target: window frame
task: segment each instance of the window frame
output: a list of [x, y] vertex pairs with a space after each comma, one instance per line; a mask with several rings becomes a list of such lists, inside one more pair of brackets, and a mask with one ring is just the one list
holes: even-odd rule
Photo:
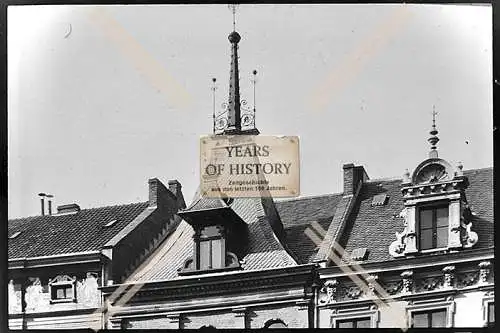
[[437, 310], [445, 310], [445, 327], [448, 328], [453, 327], [455, 310], [455, 304], [454, 300], [426, 300], [422, 301], [417, 301], [411, 302], [407, 305], [406, 310], [407, 327], [413, 327], [412, 324], [413, 313]]
[[338, 328], [338, 322], [341, 321], [369, 318], [370, 322], [370, 328], [378, 328], [379, 316], [379, 309], [375, 306], [371, 306], [367, 309], [366, 307], [360, 308], [337, 309], [333, 310], [331, 315], [330, 322], [330, 328]]
[[492, 304], [494, 305], [494, 295], [491, 293], [489, 293], [484, 296], [482, 301], [483, 315], [483, 326], [485, 327], [489, 327], [489, 305]]
[[[69, 303], [77, 301], [76, 296], [77, 298], [76, 291], [76, 278], [70, 278], [67, 276], [58, 276], [52, 280], [48, 283], [50, 299], [50, 304], [61, 303]], [[56, 290], [60, 288], [69, 289], [69, 297], [67, 294], [65, 298], [59, 298], [53, 296], [58, 294]]]
[[[415, 230], [417, 235], [417, 248], [420, 253], [425, 253], [441, 251], [447, 250], [449, 248], [450, 236], [450, 204], [449, 200], [438, 200], [440, 201], [427, 202], [417, 205], [416, 210], [415, 222], [416, 226]], [[431, 210], [433, 213], [432, 221], [433, 243], [433, 247], [425, 249], [422, 249], [421, 239], [422, 235], [421, 220], [421, 212], [424, 210]], [[447, 231], [447, 237], [445, 246], [437, 247], [437, 229], [438, 231], [436, 212], [440, 208], [446, 208], [447, 212], [447, 218], [448, 222], [446, 227]]]
[[[225, 234], [225, 230], [223, 226], [217, 225], [208, 225], [200, 228], [199, 235], [196, 240], [196, 271], [211, 271], [220, 270], [226, 268], [226, 253]], [[213, 268], [213, 246], [212, 242], [215, 240], [220, 240], [220, 256], [221, 260], [220, 267]], [[202, 267], [202, 255], [201, 244], [204, 242], [208, 242], [209, 246], [208, 255], [209, 253], [209, 263], [208, 267]], [[218, 235], [203, 236], [203, 229], [213, 227], [218, 228]]]

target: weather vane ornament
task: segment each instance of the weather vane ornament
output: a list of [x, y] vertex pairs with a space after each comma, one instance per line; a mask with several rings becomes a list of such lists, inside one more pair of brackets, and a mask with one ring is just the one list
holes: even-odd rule
[[439, 140], [438, 136], [437, 138], [438, 130], [436, 129], [435, 118], [436, 114], [437, 116], [437, 112], [435, 110], [435, 106], [433, 106], [433, 110], [432, 114], [433, 118], [432, 130], [428, 133], [432, 135], [429, 137], [428, 141], [431, 145], [431, 149], [429, 153], [429, 158], [438, 158], [437, 146], [436, 145]]
[[239, 5], [240, 4], [233, 3], [235, 4], [228, 4], [228, 7], [231, 12], [232, 12], [233, 18], [233, 31], [235, 31], [235, 21], [236, 11]]

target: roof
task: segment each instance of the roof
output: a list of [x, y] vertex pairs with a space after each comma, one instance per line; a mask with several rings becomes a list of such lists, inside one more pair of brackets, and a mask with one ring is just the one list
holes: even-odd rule
[[274, 202], [285, 229], [287, 245], [301, 264], [306, 263], [312, 263], [315, 255], [317, 253], [319, 244], [316, 243], [304, 233], [306, 229], [310, 228], [312, 222], [317, 222], [325, 231], [329, 228], [336, 210], [337, 205], [342, 197], [342, 194], [331, 194], [321, 196], [307, 197], [290, 200]]
[[[371, 181], [364, 184], [343, 236], [343, 244], [346, 255], [357, 248], [368, 248], [368, 258], [364, 262], [387, 261], [395, 259], [389, 253], [388, 248], [391, 243], [396, 240], [395, 233], [403, 231], [404, 225], [403, 219], [396, 216], [404, 209], [401, 188], [401, 179], [391, 181]], [[494, 230], [493, 221], [493, 168], [464, 171], [464, 175], [468, 177], [469, 186], [465, 191], [466, 198], [475, 215], [472, 221], [472, 230], [478, 234], [479, 240], [473, 249], [492, 247]], [[372, 200], [374, 196], [385, 192], [389, 198], [387, 204], [383, 206], [371, 206]]]
[[[341, 239], [347, 255], [358, 248], [368, 248], [367, 262], [387, 261], [395, 259], [389, 254], [388, 248], [391, 243], [396, 240], [395, 235], [396, 231], [401, 232], [404, 227], [402, 218], [398, 216], [404, 208], [401, 190], [401, 179], [372, 179], [363, 184]], [[338, 205], [341, 201], [342, 193], [313, 197], [308, 197], [291, 200], [275, 202], [286, 231], [288, 246], [299, 260], [299, 263], [313, 263], [314, 256], [318, 251], [318, 245], [304, 232], [316, 221], [326, 232], [329, 228]], [[493, 168], [488, 168], [464, 171], [464, 175], [468, 177], [469, 185], [465, 192], [468, 203], [473, 211], [472, 230], [478, 234], [479, 240], [473, 249], [492, 247], [494, 230], [493, 221]], [[373, 204], [375, 198], [381, 194], [387, 194], [383, 205]], [[337, 230], [338, 225], [332, 228]]]
[[[10, 236], [17, 232], [21, 232], [17, 237], [8, 240], [8, 253], [9, 259], [20, 258], [29, 258], [99, 250], [135, 218], [148, 207], [148, 202], [127, 204], [80, 210], [76, 213], [70, 214], [35, 216], [8, 220], [8, 235]], [[115, 219], [117, 221], [110, 226], [103, 227]]]
[[[249, 243], [245, 256], [239, 259], [243, 262], [241, 267], [246, 271], [286, 267], [298, 265], [295, 261], [287, 252], [273, 232], [269, 219], [266, 215], [260, 199], [256, 198], [235, 198], [230, 207], [248, 226]], [[183, 278], [178, 273], [178, 269], [183, 267], [184, 261], [193, 255], [193, 229], [187, 222], [182, 221], [175, 231], [168, 237], [148, 259], [145, 263], [130, 276], [127, 282], [136, 281], [157, 281]]]

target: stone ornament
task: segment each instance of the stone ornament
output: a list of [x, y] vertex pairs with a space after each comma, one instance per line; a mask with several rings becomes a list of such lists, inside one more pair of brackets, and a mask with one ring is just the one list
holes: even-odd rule
[[440, 286], [441, 282], [441, 279], [438, 277], [430, 277], [422, 280], [421, 288], [427, 291], [431, 291], [436, 289]]
[[325, 285], [321, 288], [321, 292], [325, 295], [320, 299], [320, 303], [324, 304], [328, 304], [336, 302], [337, 294], [337, 290], [339, 283], [336, 279], [332, 279], [334, 280], [328, 280], [323, 284]]
[[45, 302], [45, 298], [43, 296], [43, 287], [39, 278], [35, 277], [31, 285], [26, 288], [25, 300], [26, 302], [26, 311], [36, 311], [43, 307], [48, 305], [48, 302]]
[[374, 295], [375, 293], [375, 286], [377, 282], [378, 278], [378, 275], [369, 275], [366, 280], [367, 280], [368, 286], [368, 288], [370, 292], [370, 294]]
[[459, 283], [462, 286], [466, 286], [464, 287], [471, 286], [477, 281], [478, 277], [478, 272], [467, 272], [460, 276]]
[[479, 284], [487, 284], [488, 282], [488, 278], [490, 274], [491, 261], [483, 261], [478, 264], [479, 270]]
[[450, 289], [454, 287], [455, 273], [454, 275], [455, 267], [456, 266], [451, 265], [443, 268], [444, 277], [443, 284], [443, 288], [448, 289]]
[[360, 288], [356, 286], [351, 286], [353, 287], [346, 288], [345, 292], [345, 296], [349, 299], [356, 299], [360, 297], [362, 292]]
[[95, 274], [87, 272], [85, 279], [77, 281], [77, 293], [78, 303], [82, 304], [89, 307], [100, 307], [100, 295], [98, 281]]
[[405, 242], [407, 235], [408, 231], [407, 224], [407, 208], [405, 207], [399, 214], [397, 217], [405, 219], [404, 220], [404, 228], [402, 232], [397, 232], [395, 233], [396, 239], [396, 241], [392, 242], [389, 247], [389, 252], [391, 256], [396, 257], [400, 257], [404, 255], [404, 251], [406, 247], [406, 242]]
[[21, 306], [21, 295], [20, 291], [15, 291], [14, 281], [10, 279], [8, 286], [8, 313], [18, 313], [22, 311]]
[[403, 272], [399, 275], [402, 277], [402, 288], [401, 292], [404, 294], [411, 293], [413, 288], [413, 271], [409, 270]]

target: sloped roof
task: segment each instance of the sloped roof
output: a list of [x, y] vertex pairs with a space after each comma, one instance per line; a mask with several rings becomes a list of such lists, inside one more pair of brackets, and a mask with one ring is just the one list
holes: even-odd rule
[[[367, 182], [363, 186], [343, 234], [341, 242], [345, 249], [346, 257], [356, 248], [368, 248], [368, 258], [363, 262], [370, 262], [394, 260], [388, 250], [389, 245], [395, 240], [395, 231], [401, 232], [404, 228], [403, 219], [398, 216], [404, 208], [401, 190], [401, 179], [375, 179]], [[331, 223], [338, 204], [342, 197], [342, 193], [313, 197], [308, 197], [291, 200], [279, 201], [275, 203], [286, 232], [288, 246], [298, 259], [300, 263], [311, 263], [318, 250], [318, 246], [305, 232], [315, 221], [326, 231]], [[468, 177], [470, 185], [465, 191], [467, 200], [473, 211], [472, 230], [478, 234], [479, 241], [472, 249], [492, 247], [494, 243], [493, 206], [493, 168], [488, 168], [464, 171], [464, 175]], [[388, 197], [383, 205], [372, 205], [374, 197], [384, 193]]]
[[[295, 261], [286, 251], [273, 232], [259, 198], [236, 198], [230, 206], [248, 225], [249, 242], [246, 255], [239, 259], [243, 261], [242, 268], [247, 271], [285, 267], [297, 265]], [[178, 273], [178, 269], [182, 267], [185, 260], [193, 255], [193, 229], [187, 222], [182, 221], [175, 231], [170, 235], [148, 259], [146, 263], [132, 274], [127, 281], [156, 281], [183, 278]]]
[[329, 227], [332, 221], [337, 205], [342, 197], [342, 194], [331, 194], [321, 196], [307, 197], [290, 200], [276, 201], [275, 205], [285, 229], [287, 245], [301, 264], [312, 263], [315, 255], [317, 253], [319, 244], [317, 244], [305, 234], [306, 229], [310, 228], [312, 222], [317, 222], [326, 231]]
[[[346, 258], [355, 248], [367, 248], [369, 252], [367, 259], [363, 262], [387, 261], [395, 259], [389, 254], [388, 248], [391, 243], [396, 240], [395, 233], [403, 230], [404, 224], [403, 218], [398, 217], [404, 207], [401, 189], [401, 180], [372, 180], [363, 185], [357, 203], [354, 207], [341, 242], [345, 250]], [[476, 249], [493, 246], [493, 178], [493, 168], [464, 171], [464, 175], [468, 177], [470, 185], [465, 192], [467, 200], [476, 216], [474, 216], [472, 230], [478, 233], [479, 241], [472, 249]], [[371, 206], [373, 197], [384, 192], [389, 197], [386, 206]]]
[[[8, 239], [8, 253], [9, 259], [26, 257], [27, 258], [98, 250], [138, 216], [148, 206], [148, 202], [84, 209], [74, 214], [35, 216], [8, 220], [8, 235], [10, 236], [17, 232], [22, 232], [13, 239]], [[103, 226], [116, 219], [116, 223], [109, 227]]]

